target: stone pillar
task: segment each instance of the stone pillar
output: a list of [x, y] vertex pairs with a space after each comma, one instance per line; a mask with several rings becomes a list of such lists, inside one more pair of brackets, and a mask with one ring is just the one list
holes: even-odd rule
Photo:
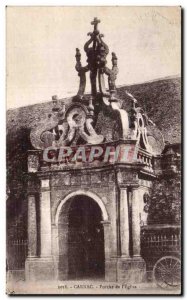
[[127, 193], [127, 189], [126, 187], [124, 188], [120, 188], [120, 228], [121, 246], [121, 256], [125, 257], [129, 257], [129, 211]]
[[110, 281], [115, 282], [116, 280], [116, 258], [111, 257], [112, 255], [112, 251], [110, 242], [111, 240], [112, 235], [111, 232], [111, 223], [108, 221], [102, 221], [104, 232], [104, 241], [105, 259], [105, 281]]
[[104, 240], [105, 260], [108, 260], [110, 257], [110, 243], [109, 245], [110, 239], [109, 233], [110, 227], [110, 222], [108, 221], [101, 221], [102, 225], [103, 223], [104, 235]]
[[[28, 199], [29, 206], [28, 209], [29, 210], [28, 215], [28, 223], [29, 245], [29, 255], [25, 263], [25, 276], [26, 280], [33, 281], [54, 280], [56, 277], [55, 268], [56, 266], [53, 258], [51, 254], [51, 215], [50, 194], [49, 179], [41, 178], [40, 203], [40, 240], [41, 244], [40, 255], [36, 250], [37, 240], [37, 236], [33, 234], [36, 232], [35, 227], [36, 229], [36, 208], [35, 197], [31, 195]], [[37, 191], [36, 184], [33, 184], [33, 190]], [[28, 192], [33, 195], [33, 192]]]
[[133, 252], [133, 257], [140, 256], [140, 224], [139, 207], [139, 200], [140, 202], [139, 195], [139, 191], [138, 187], [133, 187], [132, 190], [132, 234]]
[[55, 272], [55, 279], [58, 280], [59, 278], [59, 239], [58, 228], [55, 223], [54, 225], [53, 223], [52, 228], [52, 233], [51, 231], [52, 237], [51, 239], [52, 243], [51, 249], [53, 260], [54, 260]]
[[29, 194], [28, 197], [28, 258], [35, 257], [37, 256], [37, 228], [36, 211], [36, 202], [35, 195], [33, 194]]
[[51, 256], [51, 211], [49, 183], [49, 179], [41, 179], [41, 187], [40, 206], [40, 229], [41, 247], [41, 251], [40, 256], [43, 257], [47, 257]]
[[64, 222], [63, 224], [59, 224], [58, 229], [59, 250], [59, 254], [58, 259], [59, 260], [58, 267], [58, 280], [67, 280], [68, 278], [69, 267], [68, 260], [68, 234], [69, 224]]

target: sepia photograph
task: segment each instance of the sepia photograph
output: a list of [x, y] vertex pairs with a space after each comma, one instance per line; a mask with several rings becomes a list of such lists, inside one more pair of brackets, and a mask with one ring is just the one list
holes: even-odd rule
[[6, 294], [14, 295], [182, 295], [181, 215], [181, 120], [182, 116], [181, 91], [181, 53], [182, 10], [180, 6], [6, 6], [6, 162], [7, 170], [6, 193]]

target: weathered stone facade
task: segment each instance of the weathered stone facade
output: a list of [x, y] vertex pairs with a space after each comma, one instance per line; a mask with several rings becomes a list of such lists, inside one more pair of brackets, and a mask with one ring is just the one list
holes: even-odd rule
[[[87, 270], [83, 275], [94, 277], [99, 268], [104, 270], [98, 275], [104, 277], [106, 281], [133, 282], [140, 282], [145, 280], [146, 263], [141, 256], [141, 226], [146, 226], [149, 220], [148, 213], [154, 210], [152, 204], [153, 187], [158, 180], [162, 180], [162, 176], [170, 170], [173, 177], [176, 177], [178, 159], [176, 163], [177, 150], [170, 154], [165, 146], [161, 131], [148, 117], [144, 110], [138, 106], [137, 101], [130, 93], [125, 93], [125, 97], [120, 98], [116, 91], [115, 82], [118, 70], [116, 54], [112, 53], [112, 69], [106, 68], [106, 57], [108, 53], [108, 46], [104, 43], [97, 27], [99, 21], [95, 19], [93, 23], [94, 29], [89, 41], [85, 45], [85, 49], [88, 59], [88, 65], [82, 68], [80, 51], [76, 49], [76, 69], [80, 77], [80, 85], [78, 93], [67, 105], [56, 97], [53, 97], [53, 108], [46, 111], [46, 117], [32, 126], [30, 137], [30, 149], [27, 154], [27, 171], [24, 175], [27, 193], [28, 215], [28, 254], [25, 265], [25, 272], [26, 280], [69, 280], [73, 274], [75, 279], [81, 279], [82, 273], [71, 265], [78, 266], [79, 259]], [[75, 150], [81, 146], [87, 151], [91, 151], [91, 146], [105, 148], [110, 147], [112, 153], [119, 145], [133, 152], [125, 160], [121, 156], [117, 161], [113, 160], [102, 161], [98, 159], [90, 162], [78, 161], [74, 162], [58, 161], [59, 149], [67, 146]], [[91, 95], [84, 95], [86, 82], [85, 74], [89, 70], [92, 90]], [[94, 247], [94, 242], [98, 243], [97, 249], [101, 252], [100, 257], [93, 256], [88, 242]], [[49, 146], [55, 151], [47, 162], [44, 158], [44, 152]], [[109, 92], [104, 88], [104, 75], [108, 76]], [[76, 250], [81, 247], [86, 249], [88, 257], [82, 258], [83, 252]], [[89, 261], [93, 258], [96, 264], [92, 267]], [[90, 227], [89, 232], [85, 233], [86, 227]], [[81, 238], [73, 237], [80, 233]], [[92, 213], [94, 214], [95, 222], [92, 218]], [[76, 209], [80, 215], [76, 216]], [[99, 82], [97, 90], [97, 79]], [[76, 207], [77, 202], [80, 207]], [[92, 42], [93, 46], [89, 47]]]
[[[37, 176], [40, 183], [40, 187], [37, 191], [40, 195], [39, 205], [40, 209], [40, 227], [38, 234], [36, 229], [36, 205], [34, 195], [36, 191], [28, 190], [29, 212], [29, 231], [30, 249], [29, 256], [26, 263], [27, 269], [26, 273], [29, 278], [39, 279], [41, 273], [45, 273], [44, 277], [49, 276], [49, 279], [58, 278], [58, 262], [60, 250], [58, 243], [59, 236], [58, 232], [59, 228], [58, 220], [60, 213], [66, 202], [70, 201], [76, 196], [86, 196], [97, 202], [102, 212], [102, 222], [104, 229], [105, 263], [105, 279], [109, 281], [125, 280], [124, 276], [128, 276], [125, 268], [130, 264], [133, 270], [130, 278], [136, 274], [137, 275], [133, 268], [142, 266], [142, 271], [146, 269], [140, 256], [140, 221], [146, 221], [147, 214], [144, 211], [143, 195], [149, 191], [153, 175], [147, 174], [146, 180], [144, 180], [144, 175], [142, 176], [137, 168], [127, 171], [126, 166], [108, 166], [105, 168], [63, 171], [52, 171], [38, 172]], [[129, 226], [132, 226], [132, 245], [129, 244]], [[45, 262], [44, 257], [48, 265], [51, 264], [50, 270], [46, 276]], [[63, 231], [68, 230], [68, 217]], [[40, 247], [37, 243], [37, 234], [40, 235]], [[34, 266], [40, 264], [41, 260], [41, 264], [40, 271]], [[38, 246], [40, 250], [39, 257], [35, 254], [39, 252]], [[64, 275], [64, 279], [68, 279], [68, 275]], [[66, 216], [68, 215], [68, 207], [67, 207]], [[33, 176], [30, 177], [31, 182]]]
[[[94, 29], [89, 41], [85, 44], [84, 49], [88, 58], [88, 65], [82, 68], [80, 51], [76, 48], [76, 69], [80, 77], [80, 86], [77, 96], [72, 99], [72, 103], [67, 108], [64, 103], [60, 108], [56, 95], [53, 99], [54, 106], [53, 113], [31, 130], [31, 142], [34, 148], [39, 150], [30, 151], [28, 155], [28, 169], [30, 176], [28, 180], [32, 184], [32, 180], [38, 180], [39, 186], [37, 193], [40, 195], [38, 207], [33, 193], [28, 186], [28, 195], [29, 210], [28, 221], [29, 255], [26, 262], [26, 279], [37, 280], [41, 278], [52, 279], [68, 279], [70, 275], [71, 264], [68, 258], [72, 249], [70, 244], [71, 228], [71, 213], [73, 202], [77, 201], [86, 197], [97, 203], [101, 213], [101, 218], [99, 222], [102, 226], [104, 251], [103, 261], [104, 269], [103, 275], [107, 281], [142, 281], [145, 276], [145, 264], [140, 252], [140, 226], [147, 223], [147, 212], [144, 208], [145, 204], [145, 195], [149, 194], [152, 182], [155, 177], [153, 167], [153, 154], [161, 152], [163, 148], [162, 136], [159, 130], [153, 130], [154, 124], [137, 104], [136, 100], [131, 94], [126, 93], [133, 105], [129, 112], [121, 108], [122, 101], [117, 98], [115, 82], [118, 71], [116, 54], [112, 53], [112, 69], [106, 68], [106, 57], [109, 51], [107, 45], [103, 42], [102, 37], [97, 28], [99, 20], [95, 19], [92, 23]], [[60, 147], [72, 146], [80, 154], [85, 153], [85, 159], [67, 161], [67, 155], [62, 154]], [[92, 94], [85, 99], [84, 94], [86, 83], [85, 73], [90, 70]], [[91, 156], [96, 149], [102, 153], [105, 149], [104, 159], [91, 160]], [[104, 80], [104, 75], [108, 75], [109, 92], [105, 91]], [[45, 151], [49, 146], [52, 151], [46, 160]], [[88, 212], [84, 210], [84, 218], [88, 218]], [[96, 79], [99, 79], [99, 92], [97, 88]], [[104, 125], [98, 129], [97, 121]], [[93, 240], [94, 236], [90, 234], [88, 241]], [[80, 224], [89, 227], [88, 219], [85, 224]], [[87, 245], [86, 251], [89, 259], [89, 250]], [[89, 159], [86, 161], [86, 155], [89, 151]], [[96, 264], [98, 269], [100, 264], [97, 260]], [[82, 258], [73, 257], [74, 261]], [[91, 265], [88, 260], [86, 268]], [[80, 234], [85, 235], [82, 228]], [[77, 252], [71, 256], [79, 256]], [[59, 157], [65, 159], [59, 162]], [[74, 228], [75, 234], [78, 229]], [[37, 221], [39, 226], [37, 231]]]

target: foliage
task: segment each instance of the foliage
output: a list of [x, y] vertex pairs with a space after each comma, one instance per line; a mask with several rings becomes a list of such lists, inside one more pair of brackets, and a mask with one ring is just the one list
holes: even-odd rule
[[180, 224], [180, 218], [181, 211], [180, 213], [181, 201], [180, 179], [179, 175], [175, 176], [176, 177], [165, 178], [161, 178], [157, 180], [154, 181], [153, 184], [151, 191], [150, 198], [150, 203], [148, 217], [148, 224], [154, 224], [152, 223], [161, 224]]

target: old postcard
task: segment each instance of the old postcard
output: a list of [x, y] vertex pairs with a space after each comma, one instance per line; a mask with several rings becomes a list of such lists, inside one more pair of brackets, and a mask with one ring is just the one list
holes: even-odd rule
[[6, 7], [6, 36], [7, 128], [7, 247], [6, 266], [7, 294], [82, 294], [109, 295], [181, 294], [181, 93], [181, 7], [124, 7], [44, 7]]

